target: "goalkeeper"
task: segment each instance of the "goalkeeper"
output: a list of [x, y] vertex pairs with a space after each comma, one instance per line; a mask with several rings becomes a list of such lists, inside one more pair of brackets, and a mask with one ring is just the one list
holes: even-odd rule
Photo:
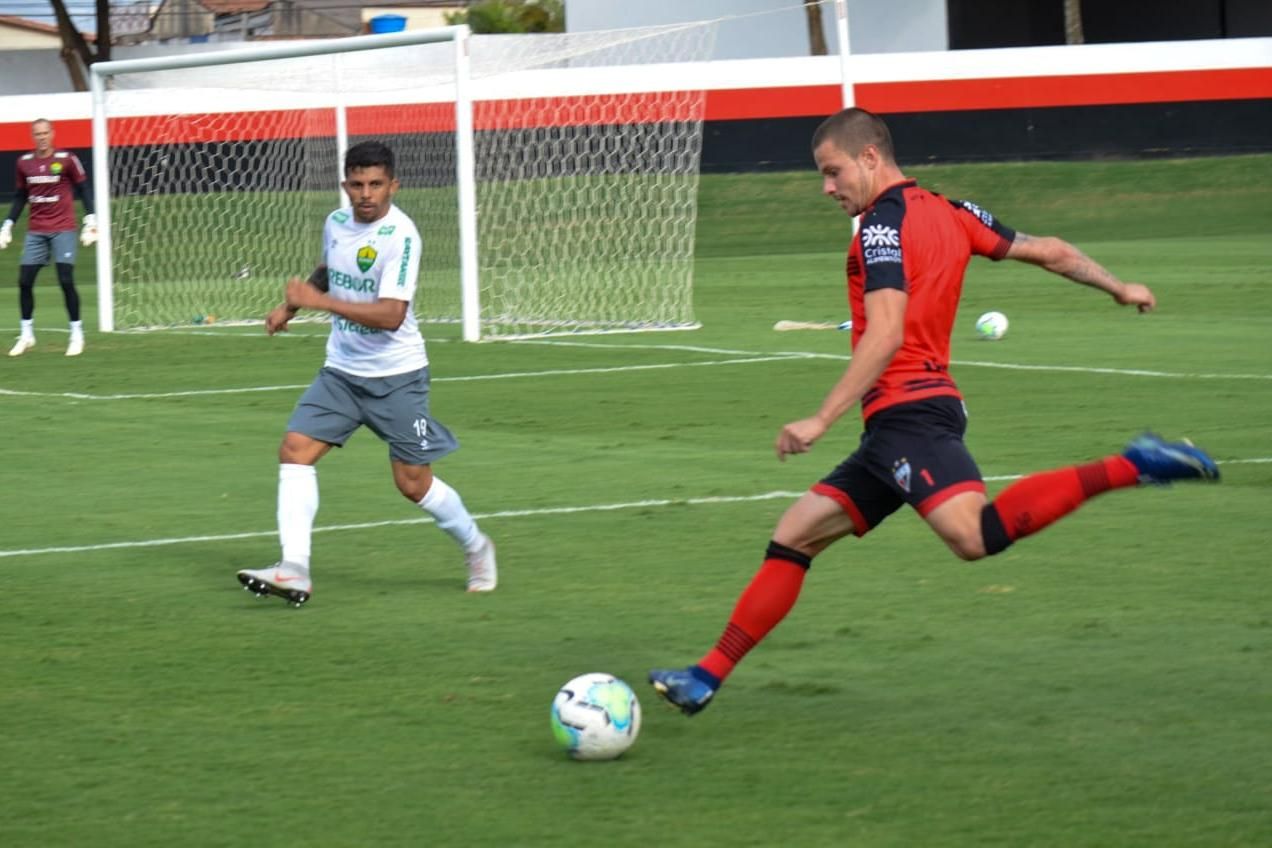
[[41, 267], [54, 262], [70, 323], [70, 335], [66, 356], [77, 356], [83, 352], [84, 344], [79, 297], [74, 283], [73, 272], [77, 251], [74, 194], [83, 203], [85, 214], [80, 239], [86, 247], [97, 240], [97, 227], [86, 173], [77, 155], [68, 151], [56, 150], [53, 145], [54, 130], [50, 121], [41, 118], [31, 124], [35, 150], [20, 157], [17, 164], [14, 201], [0, 228], [0, 249], [6, 249], [13, 239], [13, 227], [28, 201], [31, 207], [19, 272], [20, 335], [8, 355], [21, 356], [36, 345], [33, 323], [35, 281]]

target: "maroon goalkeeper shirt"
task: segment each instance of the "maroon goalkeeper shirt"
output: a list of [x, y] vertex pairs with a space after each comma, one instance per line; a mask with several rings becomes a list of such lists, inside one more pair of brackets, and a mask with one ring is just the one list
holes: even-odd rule
[[75, 215], [73, 185], [85, 182], [86, 174], [77, 156], [69, 152], [55, 150], [50, 156], [41, 158], [33, 152], [25, 154], [19, 158], [16, 171], [16, 188], [27, 192], [30, 209], [28, 231], [35, 233], [52, 233], [76, 230], [77, 226]]
[[965, 269], [973, 254], [999, 260], [1005, 256], [1016, 234], [971, 202], [951, 200], [920, 187], [911, 179], [886, 188], [864, 212], [847, 258], [848, 297], [853, 320], [852, 341], [854, 348], [867, 327], [863, 295], [880, 288], [895, 288], [908, 293], [903, 343], [875, 385], [862, 398], [863, 419], [893, 405], [938, 396], [962, 397], [949, 374], [950, 338], [962, 289]]

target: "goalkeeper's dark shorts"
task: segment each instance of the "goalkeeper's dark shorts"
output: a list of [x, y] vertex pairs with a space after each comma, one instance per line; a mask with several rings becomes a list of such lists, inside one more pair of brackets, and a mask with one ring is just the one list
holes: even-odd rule
[[923, 516], [954, 496], [967, 491], [985, 492], [982, 477], [963, 440], [968, 418], [961, 399], [953, 397], [935, 397], [887, 408], [869, 417], [858, 449], [811, 489], [836, 501], [853, 521], [855, 535], [864, 535], [907, 502]]
[[288, 422], [287, 429], [339, 447], [361, 426], [365, 425], [388, 444], [391, 459], [412, 465], [427, 465], [459, 449], [458, 440], [448, 429], [429, 414], [429, 368], [381, 378], [358, 377], [329, 367], [323, 367], [311, 385], [300, 398]]

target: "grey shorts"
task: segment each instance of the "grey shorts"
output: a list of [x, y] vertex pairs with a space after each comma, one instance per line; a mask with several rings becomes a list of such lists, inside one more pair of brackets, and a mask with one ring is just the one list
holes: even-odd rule
[[75, 264], [79, 244], [76, 232], [72, 230], [53, 233], [36, 233], [28, 232], [25, 237], [23, 253], [20, 260], [21, 265], [45, 266], [53, 262], [60, 264]]
[[366, 425], [388, 444], [391, 459], [413, 465], [428, 465], [458, 449], [458, 441], [448, 429], [429, 415], [429, 368], [382, 378], [357, 377], [325, 366], [299, 400], [288, 422], [287, 429], [336, 446], [342, 446], [359, 426]]

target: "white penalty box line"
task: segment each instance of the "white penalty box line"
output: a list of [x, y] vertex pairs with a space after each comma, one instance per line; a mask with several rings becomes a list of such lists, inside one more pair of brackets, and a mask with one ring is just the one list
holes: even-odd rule
[[[476, 520], [511, 519], [609, 512], [664, 507], [726, 505], [783, 499], [792, 500], [801, 496], [804, 491], [772, 491], [753, 495], [697, 497], [693, 498], [661, 498], [615, 503], [497, 511], [473, 514]], [[92, 544], [19, 549], [0, 549], [0, 559], [27, 556], [88, 553], [115, 550], [134, 549], [276, 537], [278, 530], [272, 530], [124, 541]], [[313, 533], [346, 532], [391, 527], [432, 524], [435, 520], [427, 517], [313, 527]], [[1219, 461], [1220, 466], [1243, 464], [1272, 464], [1272, 456]], [[985, 482], [1006, 482], [1020, 479], [1024, 474], [984, 476]]]

